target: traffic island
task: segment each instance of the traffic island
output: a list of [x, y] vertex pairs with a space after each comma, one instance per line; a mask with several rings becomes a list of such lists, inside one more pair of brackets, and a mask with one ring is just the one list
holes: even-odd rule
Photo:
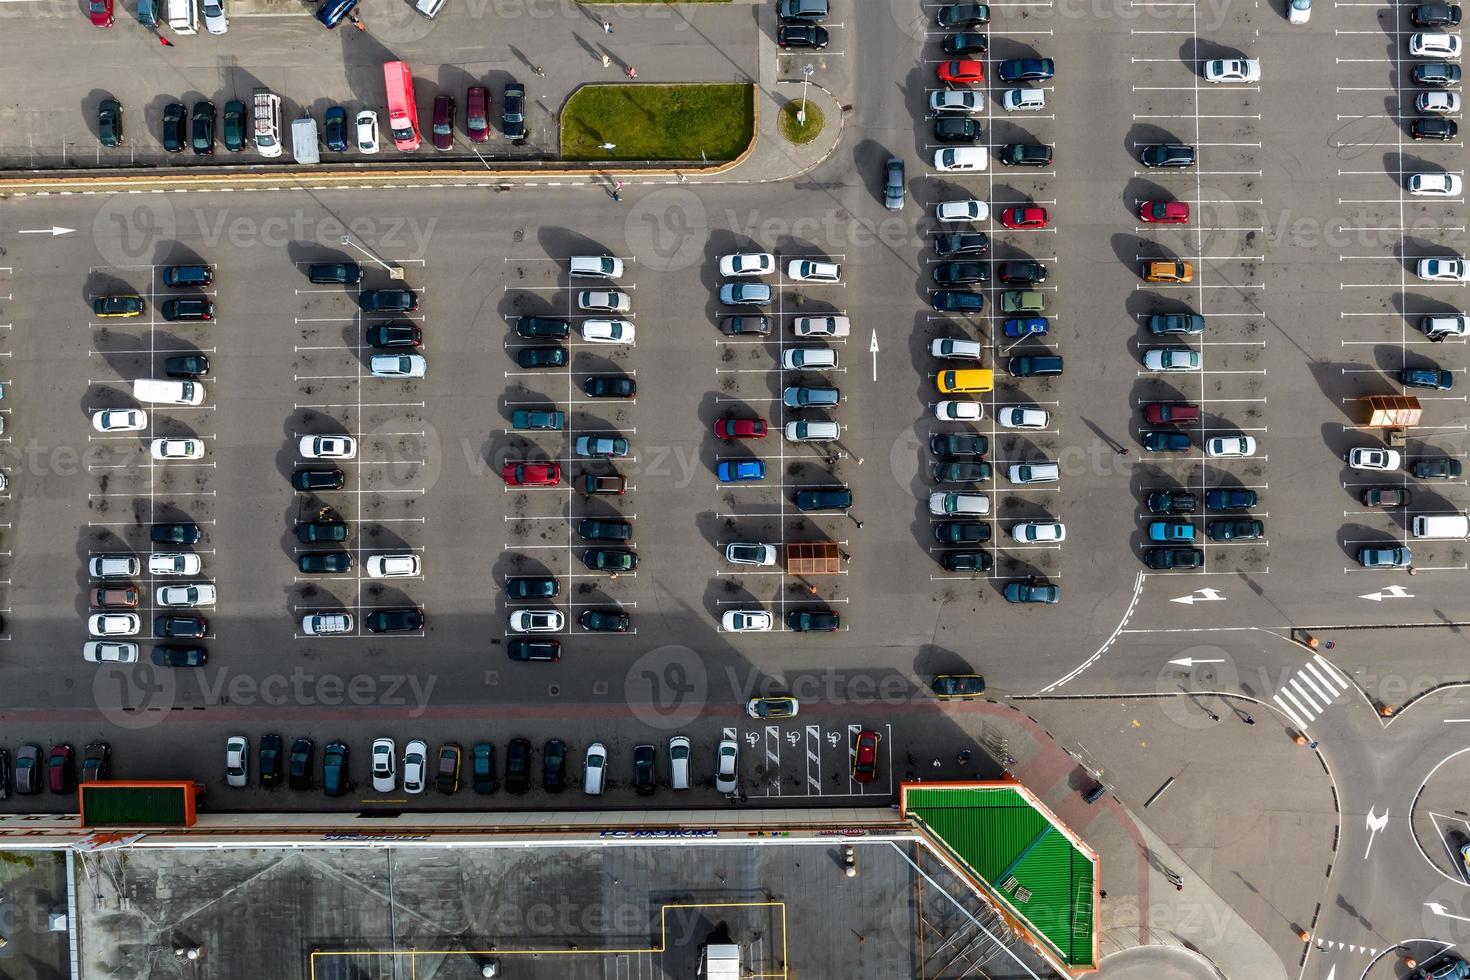
[[790, 102], [783, 106], [780, 112], [779, 124], [781, 135], [793, 144], [802, 145], [812, 142], [821, 132], [826, 121], [822, 110], [810, 101], [803, 102], [799, 100]]
[[561, 115], [562, 159], [570, 161], [620, 161], [717, 163], [735, 159], [747, 150], [754, 136], [754, 87], [747, 84], [592, 84], [577, 90], [568, 100]]

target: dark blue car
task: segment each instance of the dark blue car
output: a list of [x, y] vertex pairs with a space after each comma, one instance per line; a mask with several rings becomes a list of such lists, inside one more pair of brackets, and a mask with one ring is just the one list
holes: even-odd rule
[[983, 294], [954, 290], [936, 290], [933, 295], [931, 305], [937, 312], [956, 312], [977, 314], [983, 312], [984, 300]]
[[1244, 510], [1257, 506], [1258, 502], [1258, 495], [1255, 490], [1217, 488], [1207, 491], [1206, 498], [1206, 508], [1211, 511], [1221, 511]]
[[1151, 431], [1145, 433], [1143, 437], [1144, 448], [1150, 451], [1179, 452], [1187, 452], [1191, 447], [1191, 441], [1189, 436], [1184, 433], [1161, 431]]
[[1423, 388], [1448, 391], [1452, 389], [1453, 379], [1450, 371], [1433, 368], [1417, 368], [1415, 369], [1404, 369], [1401, 374], [1401, 381], [1406, 387]]
[[323, 0], [316, 13], [316, 18], [327, 28], [334, 28], [355, 9], [359, 0]]
[[1049, 327], [1049, 321], [1045, 317], [1007, 318], [1003, 324], [1003, 332], [1006, 337], [1019, 339], [1029, 336], [1042, 336], [1047, 334]]
[[347, 114], [345, 108], [341, 106], [333, 106], [326, 110], [324, 118], [324, 142], [329, 150], [337, 152], [346, 152], [349, 148], [347, 137]]
[[1022, 58], [1005, 60], [999, 63], [996, 70], [998, 78], [1003, 82], [1051, 80], [1055, 75], [1055, 62], [1048, 58]]

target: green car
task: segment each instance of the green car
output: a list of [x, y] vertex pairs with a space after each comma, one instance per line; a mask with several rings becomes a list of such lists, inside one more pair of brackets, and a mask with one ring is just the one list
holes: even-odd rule
[[98, 135], [100, 143], [107, 147], [118, 147], [124, 144], [123, 125], [123, 111], [119, 100], [107, 98], [98, 103]]
[[226, 149], [233, 152], [239, 152], [245, 149], [247, 142], [245, 126], [246, 109], [242, 101], [230, 100], [225, 105], [222, 120], [222, 137]]
[[1000, 302], [1002, 313], [1038, 313], [1044, 311], [1044, 295], [1039, 291], [1031, 291], [1009, 290], [1001, 293]]
[[513, 412], [512, 419], [512, 427], [517, 430], [560, 430], [566, 427], [566, 415], [560, 410], [538, 410], [518, 409]]

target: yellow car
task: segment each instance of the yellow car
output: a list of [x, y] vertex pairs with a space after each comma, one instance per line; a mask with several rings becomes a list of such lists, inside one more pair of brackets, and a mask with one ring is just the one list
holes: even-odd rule
[[1192, 264], [1183, 260], [1151, 261], [1145, 265], [1143, 277], [1145, 281], [1157, 283], [1188, 283], [1192, 281], [1194, 272]]
[[99, 318], [124, 317], [135, 317], [144, 313], [146, 309], [146, 304], [143, 298], [137, 295], [121, 294], [95, 298], [93, 305], [94, 313]]
[[958, 369], [941, 371], [937, 377], [936, 382], [939, 393], [977, 393], [988, 392], [993, 389], [993, 371], [989, 369]]

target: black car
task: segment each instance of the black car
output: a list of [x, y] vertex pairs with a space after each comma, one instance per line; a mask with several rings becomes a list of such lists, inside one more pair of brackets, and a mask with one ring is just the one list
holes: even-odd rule
[[821, 49], [827, 47], [829, 40], [828, 31], [820, 25], [805, 23], [783, 23], [778, 27], [777, 42], [780, 48]]
[[107, 742], [98, 741], [89, 744], [84, 751], [81, 768], [81, 783], [87, 783], [103, 781], [111, 778], [112, 773], [111, 764], [111, 748]]
[[533, 762], [533, 746], [526, 738], [514, 738], [509, 741], [506, 756], [505, 785], [507, 792], [519, 795], [529, 791], [531, 767]]
[[988, 439], [984, 435], [968, 433], [939, 433], [931, 436], [929, 446], [930, 452], [940, 457], [953, 458], [982, 457], [988, 453]]
[[278, 734], [271, 733], [260, 736], [258, 762], [260, 787], [272, 788], [280, 784], [282, 773], [282, 760], [283, 738]]
[[345, 541], [348, 536], [348, 525], [341, 521], [317, 521], [298, 523], [295, 527], [295, 535], [300, 543], [307, 544]]
[[518, 316], [515, 323], [515, 332], [520, 336], [526, 338], [539, 338], [566, 339], [570, 334], [570, 323], [567, 319], [541, 316]]
[[1164, 431], [1150, 431], [1143, 434], [1143, 445], [1146, 450], [1153, 452], [1186, 452], [1191, 449], [1192, 443], [1190, 436], [1184, 433]]
[[323, 140], [327, 148], [334, 152], [346, 152], [349, 148], [347, 137], [347, 113], [344, 107], [338, 106], [332, 106], [326, 110], [324, 117]]
[[937, 462], [932, 465], [931, 473], [935, 483], [967, 483], [988, 481], [991, 477], [992, 471], [991, 465], [986, 462], [973, 463], [957, 462]]
[[977, 3], [953, 3], [938, 8], [936, 12], [936, 24], [942, 28], [961, 28], [987, 25], [990, 21], [990, 9], [988, 5]]
[[566, 789], [566, 762], [567, 748], [565, 743], [559, 739], [553, 738], [546, 741], [543, 747], [543, 787], [547, 792], [558, 793]]
[[989, 572], [993, 566], [993, 561], [990, 555], [984, 551], [972, 550], [942, 552], [939, 563], [948, 571], [957, 572]]
[[164, 286], [175, 289], [205, 288], [213, 284], [213, 278], [212, 269], [206, 264], [169, 266], [165, 270], [162, 278]]
[[635, 380], [629, 377], [617, 375], [592, 375], [583, 381], [583, 391], [586, 396], [596, 398], [630, 398], [636, 396], [637, 388]]
[[422, 331], [418, 325], [405, 322], [389, 322], [391, 323], [372, 325], [366, 332], [366, 340], [369, 346], [381, 349], [404, 348], [418, 348], [422, 341]]
[[1411, 121], [1409, 129], [1409, 136], [1415, 140], [1438, 140], [1445, 141], [1453, 139], [1457, 136], [1458, 130], [1457, 124], [1451, 120], [1439, 118], [1417, 118]]
[[310, 738], [300, 737], [293, 740], [289, 759], [288, 784], [292, 789], [306, 790], [312, 787], [314, 744]]
[[486, 795], [495, 793], [499, 788], [499, 782], [496, 773], [496, 761], [495, 746], [491, 743], [476, 743], [472, 748], [472, 789], [477, 794]]
[[1218, 512], [1238, 510], [1247, 510], [1258, 505], [1259, 499], [1257, 492], [1253, 490], [1232, 488], [1216, 488], [1207, 491], [1205, 503], [1207, 510]]
[[190, 145], [194, 155], [210, 155], [214, 154], [216, 109], [211, 101], [195, 102], [191, 115], [191, 128]]
[[1223, 541], [1257, 539], [1264, 536], [1264, 526], [1262, 521], [1247, 519], [1236, 520], [1222, 519], [1207, 522], [1205, 530], [1208, 537], [1215, 541]]
[[13, 793], [13, 776], [11, 755], [8, 749], [0, 747], [0, 801], [8, 800]]
[[853, 494], [847, 487], [837, 489], [799, 489], [794, 496], [795, 505], [799, 511], [808, 512], [831, 510], [844, 510], [852, 506]]
[[1196, 496], [1192, 493], [1177, 491], [1156, 491], [1149, 494], [1146, 500], [1146, 506], [1151, 514], [1162, 515], [1193, 513], [1197, 508], [1198, 504]]
[[162, 143], [166, 151], [173, 152], [180, 152], [184, 149], [185, 139], [185, 122], [187, 110], [183, 104], [171, 103], [164, 107], [162, 117]]
[[1152, 144], [1143, 147], [1140, 153], [1140, 161], [1146, 167], [1157, 168], [1194, 166], [1196, 158], [1195, 147], [1182, 144]]
[[840, 626], [839, 615], [828, 610], [792, 610], [787, 612], [785, 619], [786, 627], [795, 632], [829, 632], [836, 631]]
[[170, 378], [183, 379], [195, 379], [208, 375], [211, 370], [207, 356], [203, 354], [193, 354], [191, 355], [176, 355], [165, 358], [164, 365], [165, 376]]
[[1441, 3], [1428, 3], [1414, 6], [1410, 10], [1410, 20], [1415, 26], [1423, 28], [1455, 27], [1461, 24], [1462, 12], [1460, 5]]
[[510, 140], [519, 142], [525, 140], [524, 106], [525, 90], [521, 84], [513, 80], [509, 80], [505, 83], [502, 102], [502, 122], [505, 135]]
[[935, 283], [942, 286], [967, 285], [989, 281], [989, 270], [984, 264], [969, 262], [944, 262], [936, 265], [932, 270], [931, 277]]
[[936, 541], [942, 544], [964, 545], [984, 543], [990, 540], [992, 531], [988, 523], [973, 521], [942, 521], [935, 525], [933, 533]]
[[505, 588], [508, 598], [521, 600], [528, 599], [546, 599], [558, 597], [560, 591], [559, 580], [549, 576], [527, 576], [525, 577], [511, 577], [506, 580]]
[[655, 768], [656, 752], [654, 744], [637, 744], [633, 750], [634, 784], [637, 794], [641, 796], [649, 796], [654, 794], [656, 790]]
[[104, 98], [98, 105], [98, 135], [101, 145], [109, 147], [118, 147], [124, 143], [122, 106], [118, 100], [111, 98]]
[[194, 639], [206, 637], [208, 631], [208, 622], [203, 616], [161, 615], [154, 618], [153, 630], [155, 638], [185, 638]]
[[420, 307], [416, 290], [403, 288], [365, 290], [360, 294], [359, 303], [362, 310], [371, 313], [394, 312], [414, 312]]
[[581, 555], [581, 562], [591, 571], [606, 571], [616, 573], [635, 570], [638, 563], [638, 555], [631, 550], [620, 548], [588, 548]]
[[304, 469], [293, 472], [291, 479], [291, 484], [294, 489], [301, 491], [334, 490], [339, 489], [345, 484], [345, 475], [341, 469], [334, 467], [330, 469]]
[[353, 564], [352, 553], [345, 551], [324, 552], [303, 554], [298, 557], [298, 570], [304, 573], [343, 573], [351, 571]]
[[323, 791], [327, 796], [336, 797], [345, 795], [351, 788], [348, 766], [349, 758], [349, 748], [344, 742], [332, 741], [325, 749], [323, 759]]
[[986, 254], [989, 250], [989, 242], [988, 235], [982, 232], [956, 232], [935, 235], [934, 250], [938, 256], [949, 256], [973, 254]]
[[770, 318], [759, 315], [739, 315], [722, 317], [720, 323], [722, 332], [730, 336], [749, 335], [765, 336], [770, 334], [771, 330]]
[[372, 611], [365, 619], [365, 625], [369, 632], [380, 633], [417, 631], [424, 627], [424, 617], [421, 611], [416, 608], [395, 608], [391, 609]]
[[966, 56], [972, 54], [983, 53], [988, 50], [988, 40], [986, 34], [975, 32], [960, 32], [947, 35], [942, 41], [942, 49], [947, 55]]
[[352, 285], [361, 282], [364, 273], [356, 262], [336, 262], [334, 263], [313, 263], [308, 266], [308, 280], [314, 284], [335, 284]]
[[1158, 570], [1202, 568], [1204, 562], [1204, 556], [1201, 550], [1190, 548], [1148, 548], [1144, 554], [1144, 559], [1149, 568]]
[[933, 136], [938, 142], [971, 144], [979, 142], [982, 135], [981, 128], [978, 122], [966, 116], [940, 116], [935, 119], [933, 125]]
[[246, 109], [243, 102], [236, 100], [231, 100], [226, 103], [222, 116], [222, 141], [229, 152], [240, 152], [244, 150], [248, 142], [245, 129]]
[[436, 787], [439, 792], [450, 796], [458, 791], [460, 784], [460, 772], [462, 761], [462, 750], [459, 744], [452, 742], [446, 742], [440, 747], [437, 759]]
[[1406, 488], [1387, 486], [1370, 487], [1362, 491], [1361, 497], [1362, 503], [1366, 506], [1388, 509], [1406, 507], [1410, 504], [1412, 497], [1411, 493]]
[[1044, 282], [1047, 277], [1047, 269], [1042, 263], [1035, 261], [1011, 261], [999, 263], [996, 271], [997, 277], [1001, 282], [1012, 284], [1038, 284]]
[[358, 4], [359, 0], [323, 0], [315, 14], [316, 18], [327, 28], [333, 28], [349, 15]]
[[517, 637], [508, 641], [506, 648], [507, 658], [520, 662], [557, 662], [560, 658], [560, 641], [553, 639], [536, 639], [525, 637]]
[[560, 367], [565, 366], [570, 359], [566, 348], [557, 347], [529, 347], [520, 349], [516, 354], [517, 365], [526, 369]]
[[615, 609], [587, 609], [580, 614], [578, 622], [582, 629], [591, 632], [625, 632], [631, 627], [631, 620], [629, 615], [621, 610]]
[[153, 524], [150, 530], [150, 540], [155, 543], [167, 544], [190, 545], [196, 544], [201, 538], [201, 531], [198, 525], [191, 522]]
[[1461, 477], [1462, 471], [1461, 460], [1449, 458], [1437, 458], [1435, 459], [1419, 459], [1412, 464], [1411, 471], [1414, 477], [1421, 479], [1449, 479]]
[[160, 312], [166, 321], [208, 321], [214, 318], [214, 303], [201, 296], [166, 300], [160, 306]]
[[204, 647], [194, 646], [181, 646], [159, 645], [152, 648], [151, 655], [151, 662], [156, 666], [179, 667], [205, 666], [207, 662], [207, 652]]
[[629, 522], [621, 520], [583, 519], [576, 526], [577, 534], [585, 541], [630, 541], [632, 534], [632, 526]]
[[1000, 162], [1006, 166], [1046, 167], [1052, 164], [1053, 150], [1049, 145], [1037, 144], [1010, 143], [1003, 146], [999, 155]]
[[1434, 62], [1415, 65], [1411, 71], [1411, 79], [1415, 85], [1430, 87], [1447, 87], [1459, 84], [1462, 76], [1461, 66], [1447, 63]]

